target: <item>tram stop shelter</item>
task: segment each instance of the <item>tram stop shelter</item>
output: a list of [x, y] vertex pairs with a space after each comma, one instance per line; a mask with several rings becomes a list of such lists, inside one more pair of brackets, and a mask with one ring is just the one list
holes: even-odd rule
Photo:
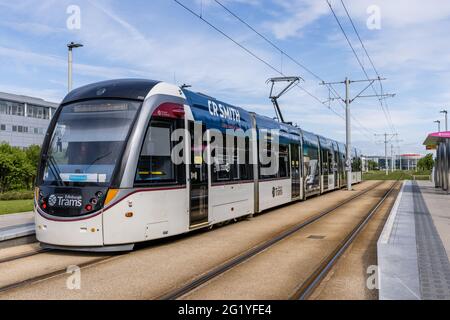
[[429, 134], [427, 138], [424, 143], [428, 150], [436, 150], [436, 161], [434, 171], [434, 179], [436, 188], [441, 188], [448, 193], [450, 193], [449, 183], [450, 179], [450, 131], [445, 132], [441, 132], [433, 133]]

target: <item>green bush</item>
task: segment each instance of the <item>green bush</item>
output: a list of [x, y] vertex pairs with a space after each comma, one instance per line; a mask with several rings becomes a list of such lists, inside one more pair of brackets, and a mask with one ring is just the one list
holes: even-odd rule
[[428, 154], [428, 155], [418, 161], [418, 166], [419, 170], [426, 171], [431, 171], [434, 166], [433, 154]]
[[0, 195], [0, 201], [22, 200], [32, 200], [34, 197], [34, 192], [32, 191], [22, 190], [24, 191], [12, 191], [1, 194]]
[[429, 181], [430, 179], [430, 175], [415, 175], [413, 176], [415, 180]]
[[5, 193], [18, 190], [32, 190], [35, 181], [40, 152], [40, 146], [30, 146], [29, 148], [23, 149], [11, 146], [5, 143], [0, 143], [0, 193]]

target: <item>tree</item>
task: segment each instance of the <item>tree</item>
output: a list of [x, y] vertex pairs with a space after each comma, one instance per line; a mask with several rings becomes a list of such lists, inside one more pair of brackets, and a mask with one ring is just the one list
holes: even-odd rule
[[417, 165], [419, 170], [425, 171], [429, 170], [433, 170], [432, 169], [434, 166], [433, 154], [429, 154], [423, 158], [419, 160]]
[[379, 170], [378, 163], [372, 160], [369, 160], [368, 163], [368, 167], [369, 171], [372, 171]]
[[27, 169], [31, 170], [31, 181], [28, 181], [28, 185], [32, 188], [35, 180], [40, 159], [41, 149], [41, 147], [37, 145], [33, 145], [25, 149], [25, 153], [28, 160], [29, 164], [31, 167]]
[[37, 146], [33, 146], [27, 149], [23, 150], [19, 148], [13, 147], [5, 143], [0, 144], [0, 193], [6, 192], [11, 190], [28, 189], [32, 189], [37, 170], [37, 165], [39, 160], [40, 148]]
[[39, 163], [41, 150], [41, 147], [37, 145], [33, 145], [25, 149], [25, 153], [30, 162], [31, 165], [37, 169]]
[[2, 193], [8, 191], [10, 187], [11, 181], [12, 172], [14, 171], [14, 165], [12, 157], [7, 154], [8, 153], [0, 152], [0, 193]]

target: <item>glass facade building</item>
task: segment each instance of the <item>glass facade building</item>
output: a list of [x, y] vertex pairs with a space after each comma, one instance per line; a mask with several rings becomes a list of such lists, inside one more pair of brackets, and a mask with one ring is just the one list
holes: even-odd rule
[[18, 147], [25, 148], [31, 145], [42, 145], [44, 137], [52, 117], [58, 108], [58, 104], [42, 100], [42, 99], [0, 92], [0, 143], [5, 142], [13, 146]]
[[[400, 170], [407, 170], [416, 171], [418, 162], [423, 156], [419, 154], [401, 154], [403, 155], [398, 155], [394, 157], [394, 168], [392, 165], [393, 158], [389, 156], [387, 160], [389, 169]], [[369, 156], [364, 158], [364, 167], [366, 172], [369, 166], [368, 161], [374, 161], [378, 166], [379, 170], [386, 170], [386, 160], [384, 156]]]

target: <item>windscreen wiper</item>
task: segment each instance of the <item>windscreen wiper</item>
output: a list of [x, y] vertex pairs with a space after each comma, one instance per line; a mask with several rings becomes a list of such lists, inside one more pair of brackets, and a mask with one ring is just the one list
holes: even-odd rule
[[113, 153], [112, 151], [104, 155], [100, 156], [97, 158], [92, 162], [91, 162], [85, 170], [85, 173], [87, 173], [88, 169], [90, 169], [94, 164], [103, 159], [107, 157]]

